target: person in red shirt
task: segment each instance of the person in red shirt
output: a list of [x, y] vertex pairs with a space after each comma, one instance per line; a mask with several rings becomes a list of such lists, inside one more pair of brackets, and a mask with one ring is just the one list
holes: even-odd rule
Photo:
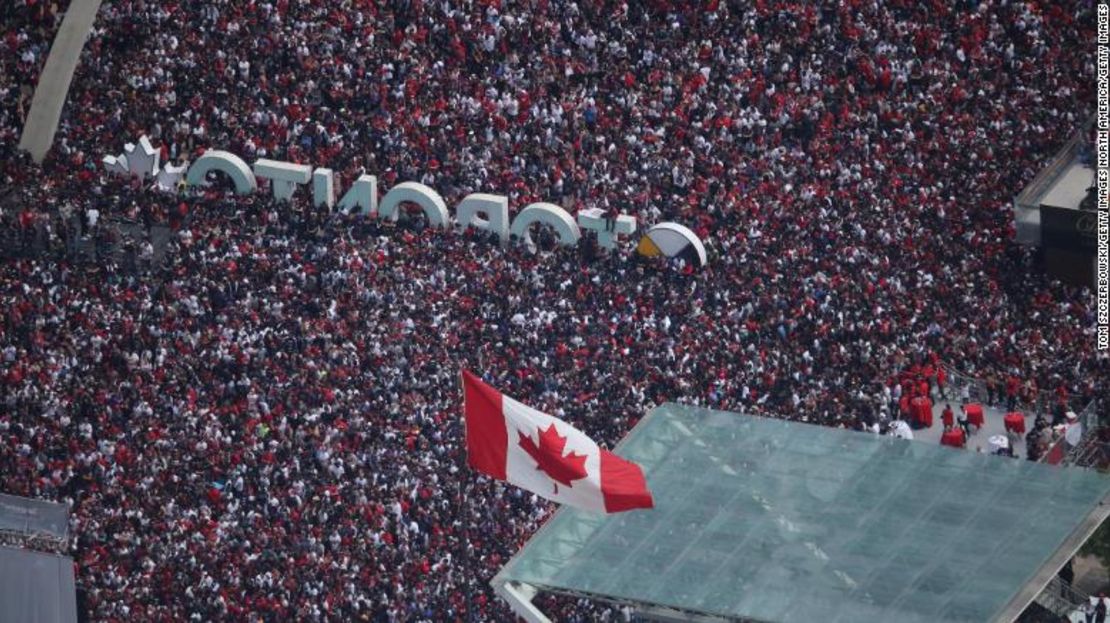
[[1014, 411], [1016, 406], [1017, 394], [1020, 383], [1019, 379], [1012, 374], [1008, 376], [1006, 383], [1006, 389], [1007, 411], [1010, 412]]
[[20, 237], [22, 249], [25, 251], [33, 244], [36, 232], [35, 229], [36, 215], [30, 208], [26, 208], [19, 214]]

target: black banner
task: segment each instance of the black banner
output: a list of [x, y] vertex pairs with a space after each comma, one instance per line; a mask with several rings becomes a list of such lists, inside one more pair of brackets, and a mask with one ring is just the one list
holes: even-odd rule
[[1040, 212], [1041, 220], [1042, 246], [1072, 251], [1088, 251], [1093, 254], [1097, 248], [1096, 226], [1097, 222], [1097, 213], [1092, 211], [1067, 209], [1041, 205]]

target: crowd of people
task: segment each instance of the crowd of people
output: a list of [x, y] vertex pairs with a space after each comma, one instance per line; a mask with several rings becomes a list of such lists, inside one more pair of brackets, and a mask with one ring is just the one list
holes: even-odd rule
[[[507, 395], [566, 420], [604, 444], [613, 445], [654, 405], [670, 400], [861, 430], [885, 430], [894, 419], [905, 374], [934, 383], [942, 363], [1019, 393], [1050, 390], [1079, 405], [1110, 392], [1110, 360], [1094, 351], [1091, 292], [1046, 280], [1034, 252], [1014, 245], [1009, 200], [1093, 108], [1092, 2], [845, 0], [839, 3], [522, 1], [215, 0], [203, 3], [104, 2], [75, 79], [54, 148], [40, 167], [15, 150], [26, 98], [12, 93], [36, 75], [58, 11], [24, 0], [6, 29], [0, 67], [23, 67], [0, 77], [0, 209], [11, 228], [25, 211], [49, 222], [125, 219], [173, 228], [163, 254], [132, 272], [51, 252], [0, 264], [1, 470], [4, 492], [72, 502], [73, 544], [84, 608], [95, 620], [505, 620], [510, 616], [487, 582], [553, 509], [532, 495], [469, 474], [461, 450], [459, 370], [474, 369]], [[173, 162], [192, 161], [207, 148], [330, 167], [345, 186], [361, 173], [377, 174], [383, 190], [408, 179], [430, 185], [452, 205], [471, 191], [505, 194], [513, 212], [534, 200], [629, 213], [645, 225], [671, 219], [694, 228], [710, 249], [710, 265], [694, 273], [620, 249], [503, 246], [484, 233], [430, 230], [415, 216], [396, 225], [315, 208], [303, 188], [291, 203], [232, 195], [224, 184], [170, 194], [106, 174], [99, 161], [145, 133]], [[561, 620], [620, 620], [629, 614], [556, 599]]]
[[45, 62], [46, 55], [65, 9], [65, 4], [35, 0], [15, 0], [5, 4], [1, 14], [3, 39], [0, 43], [0, 126], [0, 137], [5, 158], [13, 155], [13, 149], [18, 142], [18, 135], [31, 103], [31, 99], [38, 76]]

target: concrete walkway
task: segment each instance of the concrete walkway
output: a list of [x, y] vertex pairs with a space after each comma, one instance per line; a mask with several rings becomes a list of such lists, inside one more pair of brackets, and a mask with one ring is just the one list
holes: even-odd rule
[[1088, 595], [1097, 595], [1110, 588], [1110, 575], [1107, 570], [1095, 556], [1077, 556], [1074, 560], [1075, 579], [1072, 586]]
[[[990, 453], [991, 449], [988, 439], [994, 435], [1006, 435], [1003, 419], [1005, 412], [999, 409], [984, 405], [984, 426], [978, 431], [972, 433], [967, 442], [966, 447], [967, 451], [976, 451], [980, 450], [984, 453]], [[956, 420], [960, 419], [959, 399], [947, 401], [938, 397], [934, 397], [934, 414], [933, 427], [926, 429], [913, 430], [914, 440], [926, 443], [939, 444], [943, 428], [941, 415], [946, 404], [951, 404]], [[1010, 436], [1016, 458], [1026, 459], [1026, 452], [1024, 436]], [[1030, 429], [1033, 423], [1033, 418], [1030, 414], [1026, 416], [1026, 433]]]
[[72, 0], [51, 48], [49, 56], [35, 89], [31, 107], [21, 137], [19, 148], [29, 152], [36, 163], [41, 163], [52, 145], [69, 88], [85, 42], [88, 38], [102, 0]]

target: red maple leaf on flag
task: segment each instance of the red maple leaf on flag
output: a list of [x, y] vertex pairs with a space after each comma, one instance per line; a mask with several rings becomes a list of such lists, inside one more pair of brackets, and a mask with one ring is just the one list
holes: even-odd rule
[[[580, 455], [573, 451], [569, 455], [563, 456], [567, 438], [559, 434], [553, 422], [545, 429], [540, 431], [538, 447], [530, 436], [518, 431], [519, 439], [519, 445], [537, 462], [537, 470], [541, 470], [554, 481], [570, 488], [574, 480], [586, 478], [587, 474], [585, 466], [586, 456]], [[558, 494], [558, 485], [554, 483], [554, 493]]]

